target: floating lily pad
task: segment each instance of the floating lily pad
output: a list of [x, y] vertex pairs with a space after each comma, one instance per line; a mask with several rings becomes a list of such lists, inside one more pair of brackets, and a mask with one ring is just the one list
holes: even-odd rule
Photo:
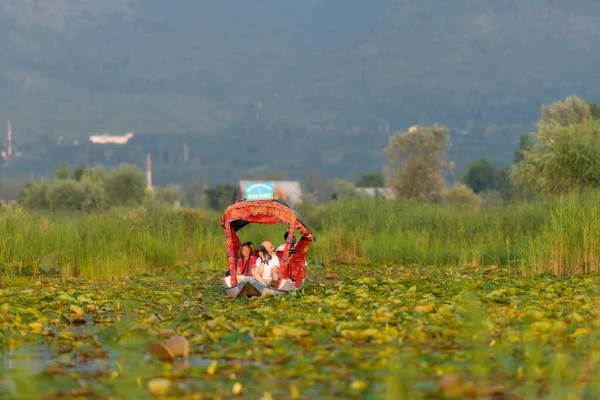
[[173, 362], [175, 358], [173, 353], [170, 348], [161, 342], [148, 342], [148, 351], [153, 355], [160, 361]]
[[162, 396], [167, 395], [171, 386], [171, 382], [167, 379], [160, 378], [158, 379], [153, 379], [148, 382], [148, 388], [153, 395], [158, 396]]
[[[13, 365], [13, 369], [4, 368], [1, 379], [8, 381], [21, 374], [33, 392], [31, 398], [68, 396], [86, 392], [88, 397], [140, 398], [153, 393], [180, 396], [260, 398], [397, 398], [399, 393], [408, 398], [536, 398], [548, 393], [583, 393], [591, 399], [599, 392], [594, 376], [600, 376], [595, 344], [600, 338], [600, 302], [592, 290], [600, 277], [561, 277], [543, 276], [532, 279], [512, 274], [498, 268], [355, 266], [332, 267], [332, 274], [343, 277], [325, 288], [313, 285], [296, 293], [251, 301], [243, 299], [227, 300], [214, 277], [220, 272], [212, 267], [169, 270], [169, 276], [148, 275], [117, 282], [92, 282], [77, 278], [68, 280], [48, 277], [48, 284], [9, 286], [0, 290], [0, 365]], [[150, 391], [150, 382], [156, 379], [168, 380], [168, 391]], [[73, 324], [75, 318], [94, 320], [96, 324]], [[31, 354], [33, 348], [43, 348], [43, 356]], [[233, 393], [236, 382], [242, 391]]]

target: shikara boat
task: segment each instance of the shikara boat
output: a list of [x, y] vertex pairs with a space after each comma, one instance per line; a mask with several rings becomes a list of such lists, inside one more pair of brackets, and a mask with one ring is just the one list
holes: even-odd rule
[[[313, 231], [302, 217], [294, 210], [282, 201], [276, 199], [260, 200], [248, 200], [244, 198], [236, 202], [227, 208], [221, 219], [221, 223], [227, 240], [228, 275], [222, 275], [221, 280], [227, 295], [233, 299], [244, 293], [247, 297], [260, 296], [266, 292], [270, 294], [278, 294], [301, 289], [305, 281], [307, 264], [306, 262], [307, 252], [310, 243], [316, 240]], [[264, 224], [287, 224], [289, 233], [285, 243], [284, 250], [277, 254], [280, 260], [279, 273], [280, 277], [277, 282], [267, 282], [269, 286], [261, 284], [250, 275], [237, 275], [235, 261], [241, 242], [237, 234], [239, 230], [251, 223]], [[294, 234], [297, 229], [300, 233], [301, 237], [292, 251], [291, 247]]]

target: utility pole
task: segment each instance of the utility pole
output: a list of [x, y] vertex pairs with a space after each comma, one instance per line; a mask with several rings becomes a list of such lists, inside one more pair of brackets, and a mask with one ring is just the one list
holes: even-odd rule
[[9, 120], [7, 126], [8, 124], [8, 140], [7, 157], [9, 162], [11, 161], [12, 157], [12, 124], [11, 120]]
[[4, 163], [1, 167], [6, 169], [9, 165], [11, 161], [12, 157], [12, 124], [10, 120], [9, 120], [7, 124], [8, 132], [8, 138], [7, 149], [6, 151], [2, 150], [0, 153], [4, 162]]
[[151, 158], [151, 154], [147, 152], [146, 159], [146, 172], [147, 184], [147, 188], [150, 192], [152, 189], [152, 173], [151, 166], [152, 168]]

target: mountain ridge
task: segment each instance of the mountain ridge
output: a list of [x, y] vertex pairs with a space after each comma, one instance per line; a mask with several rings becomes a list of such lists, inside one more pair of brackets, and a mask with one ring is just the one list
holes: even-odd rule
[[[593, 23], [600, 18], [600, 4], [585, 0], [575, 6], [547, 1], [488, 3], [465, 0], [450, 3], [440, 0], [389, 0], [378, 2], [361, 0], [345, 3], [333, 0], [282, 2], [267, 0], [221, 2], [211, 1], [112, 0], [100, 3], [90, 0], [59, 0], [50, 4], [31, 0], [5, 0], [0, 7], [0, 44], [7, 56], [0, 60], [0, 120], [13, 119], [18, 146], [37, 142], [44, 134], [82, 140], [95, 133], [119, 132], [193, 133], [212, 145], [211, 151], [226, 160], [233, 143], [269, 141], [274, 149], [289, 144], [307, 164], [334, 173], [379, 169], [384, 162], [381, 150], [388, 142], [378, 131], [386, 123], [392, 133], [416, 124], [440, 123], [451, 128], [455, 145], [449, 154], [458, 166], [486, 155], [499, 165], [508, 164], [521, 134], [526, 134], [536, 119], [541, 105], [575, 94], [591, 100], [600, 99], [600, 71], [594, 68], [600, 60], [600, 26]], [[290, 165], [286, 157], [277, 155], [268, 163], [270, 168], [286, 170]], [[217, 165], [220, 169], [236, 170], [230, 159]], [[252, 154], [243, 154], [241, 164], [252, 166]], [[197, 149], [199, 159], [208, 157], [205, 149]], [[49, 155], [48, 166], [62, 161]], [[140, 159], [123, 159], [140, 164]]]

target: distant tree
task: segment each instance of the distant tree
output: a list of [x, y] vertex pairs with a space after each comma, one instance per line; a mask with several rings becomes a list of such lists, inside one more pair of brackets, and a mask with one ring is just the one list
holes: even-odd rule
[[538, 122], [538, 135], [552, 134], [558, 126], [564, 127], [581, 124], [592, 117], [592, 111], [588, 102], [582, 100], [576, 96], [569, 96], [563, 101], [558, 101], [550, 105], [545, 105], [541, 107], [540, 119]]
[[106, 178], [104, 186], [110, 202], [111, 206], [128, 206], [141, 204], [145, 194], [145, 181], [144, 176], [135, 166], [127, 164], [121, 164], [118, 168], [111, 171]]
[[55, 178], [58, 180], [65, 180], [70, 178], [70, 173], [69, 166], [66, 164], [61, 164], [55, 171]]
[[504, 169], [498, 171], [497, 180], [497, 188], [491, 192], [498, 192], [504, 200], [509, 200], [513, 198], [517, 192], [517, 189], [512, 181], [511, 182], [510, 175], [511, 172], [509, 168], [505, 167]]
[[531, 139], [528, 135], [521, 135], [520, 137], [518, 150], [515, 150], [513, 154], [513, 165], [521, 161], [525, 158], [525, 152], [531, 151], [533, 147], [533, 143]]
[[592, 101], [588, 101], [587, 103], [590, 109], [590, 114], [592, 118], [596, 120], [600, 120], [600, 108], [597, 104], [597, 103]]
[[365, 173], [356, 183], [356, 187], [385, 187], [385, 179], [383, 175], [379, 172], [374, 172], [370, 173]]
[[97, 165], [96, 166], [86, 167], [83, 170], [81, 178], [82, 181], [89, 181], [101, 184], [103, 184], [106, 182], [107, 176], [106, 172], [103, 166]]
[[470, 164], [467, 169], [462, 179], [463, 183], [465, 184], [477, 194], [482, 192], [494, 190], [498, 188], [498, 170], [493, 163], [484, 158], [481, 159]]
[[72, 174], [72, 178], [77, 181], [81, 181], [85, 171], [86, 171], [87, 167], [83, 165], [81, 165], [79, 166], [73, 170]]
[[83, 206], [86, 199], [86, 194], [81, 184], [74, 180], [59, 180], [52, 185], [49, 196], [50, 204], [50, 208], [55, 211], [78, 210], [83, 209]]
[[504, 200], [508, 200], [514, 195], [515, 189], [509, 178], [510, 173], [509, 168], [499, 169], [491, 162], [483, 158], [469, 165], [461, 179], [462, 182], [472, 189], [475, 194], [481, 194], [491, 192], [498, 192]]
[[234, 201], [235, 195], [235, 187], [229, 184], [220, 184], [214, 188], [207, 189], [206, 192], [207, 197], [210, 207], [216, 210], [220, 211], [224, 209], [228, 206]]
[[24, 208], [31, 209], [48, 209], [50, 206], [50, 202], [49, 198], [50, 192], [50, 185], [44, 182], [33, 182], [25, 185], [21, 193], [20, 203]]
[[109, 198], [103, 185], [97, 183], [90, 180], [85, 180], [80, 183], [82, 188], [85, 195], [81, 208], [83, 210], [88, 212], [95, 211], [100, 211], [108, 209], [110, 206]]
[[386, 172], [393, 187], [400, 196], [409, 198], [417, 197], [427, 201], [431, 201], [440, 196], [445, 186], [444, 174], [452, 171], [453, 164], [446, 161], [444, 153], [450, 147], [449, 134], [446, 128], [435, 125], [430, 127], [413, 126], [408, 131], [395, 134], [389, 140], [389, 145], [386, 150], [386, 154], [389, 164], [386, 168]]
[[543, 106], [537, 132], [533, 134], [534, 146], [530, 151], [524, 151], [524, 158], [514, 165], [511, 178], [516, 184], [529, 191], [547, 196], [555, 195], [584, 188], [600, 186], [600, 122], [593, 117], [589, 104], [572, 95], [561, 102], [557, 102], [549, 106]]

